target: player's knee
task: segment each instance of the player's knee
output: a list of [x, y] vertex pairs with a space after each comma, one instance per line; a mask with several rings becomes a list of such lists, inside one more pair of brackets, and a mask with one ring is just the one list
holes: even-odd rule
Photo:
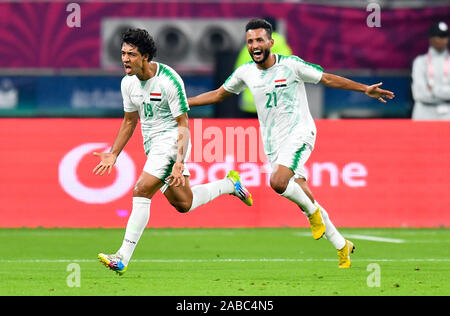
[[144, 185], [137, 183], [134, 188], [133, 191], [133, 196], [137, 196], [148, 197], [151, 195], [149, 188], [148, 188]]
[[191, 202], [187, 201], [178, 201], [170, 204], [177, 210], [177, 211], [181, 213], [185, 213], [189, 212], [189, 211], [191, 207]]
[[279, 194], [281, 194], [285, 192], [288, 184], [288, 182], [280, 179], [272, 178], [270, 180], [270, 185], [273, 190]]

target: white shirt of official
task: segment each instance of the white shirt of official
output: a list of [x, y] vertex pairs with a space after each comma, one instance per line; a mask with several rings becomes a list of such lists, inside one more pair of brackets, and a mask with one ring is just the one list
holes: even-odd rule
[[442, 52], [439, 52], [431, 46], [427, 53], [416, 57], [413, 63], [412, 72], [412, 92], [415, 103], [413, 111], [412, 118], [416, 120], [450, 120], [450, 58], [448, 49]]

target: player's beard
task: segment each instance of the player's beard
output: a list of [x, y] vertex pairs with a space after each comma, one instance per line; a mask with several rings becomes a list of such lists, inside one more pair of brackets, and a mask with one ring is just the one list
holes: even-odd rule
[[263, 52], [264, 57], [259, 61], [256, 61], [254, 58], [253, 54], [251, 54], [251, 56], [253, 60], [256, 64], [262, 64], [266, 61], [270, 54], [270, 50], [268, 49], [264, 49]]

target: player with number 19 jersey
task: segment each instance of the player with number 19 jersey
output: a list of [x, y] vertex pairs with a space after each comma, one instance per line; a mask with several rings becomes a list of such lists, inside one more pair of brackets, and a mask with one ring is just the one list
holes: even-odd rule
[[[122, 79], [121, 88], [125, 112], [139, 112], [142, 133], [145, 152], [148, 158], [144, 170], [164, 181], [169, 174], [176, 159], [177, 153], [178, 126], [175, 118], [189, 111], [184, 84], [180, 76], [170, 67], [161, 63], [157, 63], [157, 70], [155, 76], [145, 81], [141, 81], [135, 76], [126, 76]], [[189, 175], [188, 169], [185, 168], [184, 174]], [[189, 140], [188, 154], [190, 152], [190, 142]], [[187, 153], [185, 160], [189, 157]]]
[[[314, 146], [316, 135], [316, 129], [314, 121], [309, 110], [304, 82], [317, 84], [321, 79], [323, 72], [322, 67], [304, 61], [296, 56], [286, 56], [275, 54], [276, 60], [275, 64], [269, 68], [261, 71], [253, 61], [238, 67], [223, 84], [224, 89], [231, 93], [238, 94], [248, 87], [252, 93], [255, 101], [265, 152], [270, 162], [275, 163], [280, 163], [292, 169], [297, 177], [306, 177], [303, 171], [299, 174], [296, 170], [308, 157]], [[305, 158], [300, 160], [301, 156]]]

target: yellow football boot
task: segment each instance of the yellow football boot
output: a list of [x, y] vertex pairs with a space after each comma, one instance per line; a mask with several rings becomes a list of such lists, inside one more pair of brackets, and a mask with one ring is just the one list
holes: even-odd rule
[[318, 209], [313, 213], [314, 214], [308, 215], [308, 218], [310, 225], [313, 237], [316, 240], [320, 239], [324, 234], [326, 229], [326, 227], [324, 223], [321, 215], [320, 208], [316, 208]]
[[338, 256], [339, 260], [339, 268], [349, 268], [351, 267], [350, 254], [354, 252], [355, 248], [353, 243], [347, 240], [346, 241], [345, 246], [341, 249], [337, 251]]

